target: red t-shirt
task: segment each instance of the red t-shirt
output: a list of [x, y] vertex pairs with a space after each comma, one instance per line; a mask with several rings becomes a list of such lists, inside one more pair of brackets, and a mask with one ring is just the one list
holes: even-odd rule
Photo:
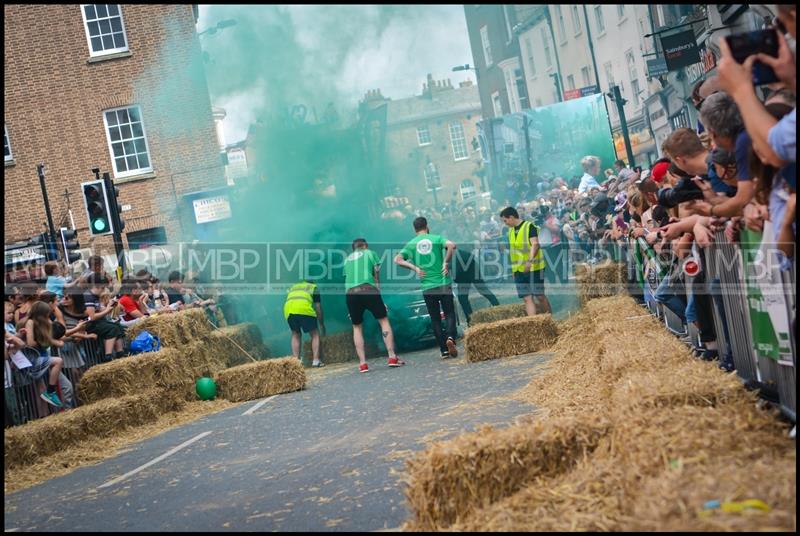
[[123, 318], [125, 321], [129, 321], [134, 320], [134, 317], [130, 315], [130, 313], [137, 310], [141, 311], [136, 301], [129, 295], [125, 295], [120, 298], [119, 303], [123, 308], [125, 312]]

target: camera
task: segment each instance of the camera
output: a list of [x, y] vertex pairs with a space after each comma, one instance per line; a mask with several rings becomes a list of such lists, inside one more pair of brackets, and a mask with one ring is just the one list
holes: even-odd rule
[[693, 200], [700, 200], [704, 198], [702, 190], [689, 178], [681, 178], [673, 188], [667, 188], [659, 190], [657, 195], [658, 201], [658, 205], [668, 208], [673, 208], [681, 203]]

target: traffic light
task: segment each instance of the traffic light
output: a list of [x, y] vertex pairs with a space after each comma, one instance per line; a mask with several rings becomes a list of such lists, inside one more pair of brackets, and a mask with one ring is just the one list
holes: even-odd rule
[[111, 200], [111, 208], [115, 213], [115, 223], [114, 225], [117, 232], [121, 233], [125, 226], [125, 223], [121, 216], [122, 206], [119, 201], [119, 196], [120, 192], [119, 188], [115, 186], [111, 182], [111, 189], [113, 196]]
[[88, 218], [90, 235], [95, 236], [107, 235], [113, 233], [112, 215], [109, 205], [108, 196], [106, 190], [104, 180], [97, 180], [81, 184], [83, 196]]
[[64, 228], [60, 228], [60, 235], [62, 250], [64, 257], [64, 262], [68, 265], [81, 259], [81, 255], [75, 251], [80, 247], [79, 243], [77, 240], [77, 231]]

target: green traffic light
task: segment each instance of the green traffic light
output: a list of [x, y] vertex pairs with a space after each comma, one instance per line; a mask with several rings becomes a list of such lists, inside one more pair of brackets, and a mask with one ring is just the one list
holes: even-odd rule
[[93, 227], [95, 231], [100, 232], [106, 231], [107, 227], [107, 224], [105, 220], [101, 219], [97, 219], [93, 221]]

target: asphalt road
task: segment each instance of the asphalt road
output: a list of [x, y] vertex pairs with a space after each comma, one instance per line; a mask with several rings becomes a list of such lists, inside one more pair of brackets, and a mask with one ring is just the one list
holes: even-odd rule
[[[459, 359], [441, 361], [436, 349], [404, 355], [409, 364], [399, 369], [386, 368], [384, 360], [370, 360], [371, 373], [359, 375], [356, 364], [338, 365], [310, 371], [308, 389], [271, 398], [249, 413], [260, 401], [248, 402], [138, 443], [112, 459], [5, 497], [5, 531], [368, 531], [397, 528], [409, 517], [399, 478], [408, 456], [423, 449], [427, 441], [452, 437], [486, 422], [506, 427], [518, 415], [530, 413], [532, 406], [502, 398], [530, 381], [535, 367], [549, 356], [535, 355], [471, 364]], [[148, 463], [190, 440], [195, 440], [177, 452], [120, 481], [120, 477]]]

